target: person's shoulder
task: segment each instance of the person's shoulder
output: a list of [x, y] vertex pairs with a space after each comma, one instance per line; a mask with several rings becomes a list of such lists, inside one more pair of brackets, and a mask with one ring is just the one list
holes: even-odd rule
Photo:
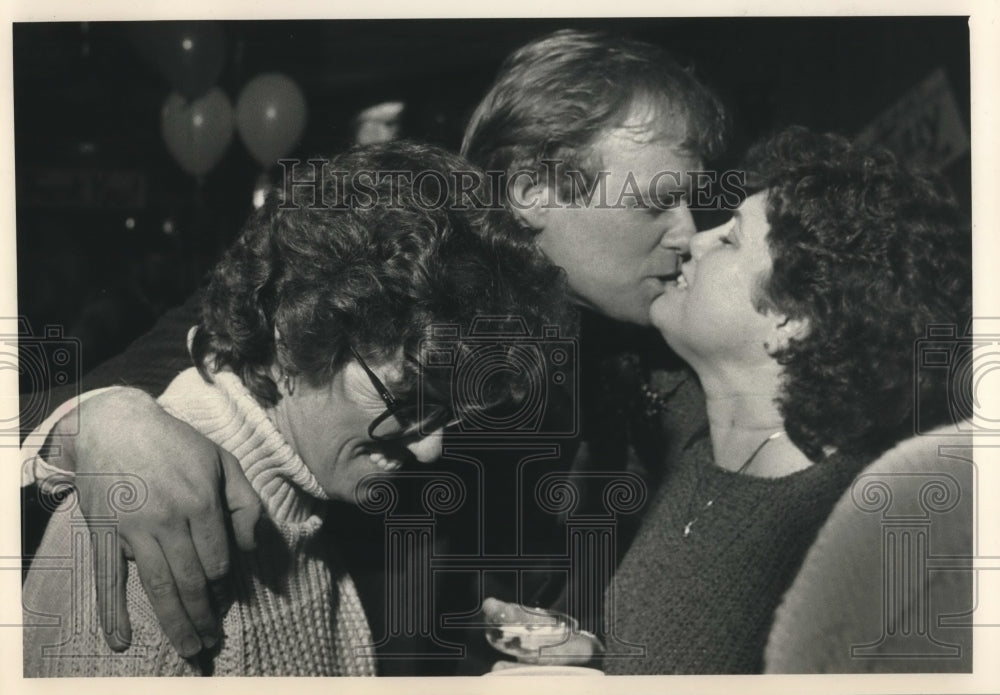
[[207, 379], [194, 367], [190, 367], [177, 374], [157, 400], [158, 404], [174, 416], [186, 420], [190, 419], [185, 414], [194, 411], [202, 412], [207, 408], [214, 410], [223, 409], [230, 410], [230, 391], [239, 389], [242, 384], [238, 376], [226, 370], [211, 373]]

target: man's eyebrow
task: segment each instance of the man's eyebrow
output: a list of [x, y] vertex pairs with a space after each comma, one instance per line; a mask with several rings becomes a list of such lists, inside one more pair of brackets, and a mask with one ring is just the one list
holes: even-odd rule
[[693, 184], [693, 179], [689, 172], [677, 172], [671, 171], [657, 179], [657, 188], [662, 188], [680, 190], [686, 190], [691, 188]]
[[693, 184], [692, 178], [684, 174], [679, 181], [671, 177], [662, 177], [657, 183], [655, 190], [656, 196], [662, 198], [671, 195], [691, 196]]

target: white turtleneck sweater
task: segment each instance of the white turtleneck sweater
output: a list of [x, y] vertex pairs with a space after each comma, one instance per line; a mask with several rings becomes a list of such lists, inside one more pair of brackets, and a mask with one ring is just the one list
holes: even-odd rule
[[[268, 513], [258, 532], [256, 552], [233, 555], [230, 586], [233, 601], [223, 617], [223, 639], [213, 658], [188, 661], [178, 656], [163, 634], [131, 561], [128, 569], [127, 594], [133, 644], [123, 654], [110, 651], [103, 638], [95, 602], [92, 536], [117, 553], [114, 519], [84, 521], [71, 490], [52, 517], [23, 587], [25, 676], [153, 676], [176, 675], [287, 676], [374, 675], [373, 641], [355, 586], [332, 548], [317, 543], [324, 494], [319, 484], [236, 375], [220, 371], [208, 385], [193, 368], [180, 373], [158, 401], [166, 411], [192, 425], [237, 458]], [[139, 479], [118, 483], [108, 495], [112, 509], [127, 510], [141, 504], [147, 492]]]

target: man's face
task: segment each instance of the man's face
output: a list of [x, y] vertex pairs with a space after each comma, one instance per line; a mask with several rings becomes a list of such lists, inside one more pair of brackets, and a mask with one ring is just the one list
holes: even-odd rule
[[[622, 127], [607, 131], [594, 142], [593, 150], [602, 171], [607, 171], [605, 205], [596, 194], [589, 204], [581, 200], [576, 207], [567, 207], [565, 200], [545, 211], [538, 240], [541, 250], [557, 265], [565, 269], [573, 296], [577, 302], [612, 318], [643, 325], [649, 324], [649, 306], [664, 290], [665, 284], [678, 270], [677, 255], [687, 251], [688, 241], [696, 230], [686, 199], [680, 198], [690, 187], [688, 172], [699, 170], [699, 159], [684, 154], [668, 139], [655, 139], [641, 129]], [[677, 202], [671, 209], [662, 209], [672, 200]]]

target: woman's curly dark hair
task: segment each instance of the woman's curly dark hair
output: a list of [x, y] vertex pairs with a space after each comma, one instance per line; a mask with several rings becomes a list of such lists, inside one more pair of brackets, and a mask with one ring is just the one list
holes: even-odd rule
[[[292, 201], [274, 195], [250, 217], [241, 235], [211, 275], [191, 353], [204, 378], [224, 366], [237, 373], [261, 404], [273, 405], [281, 398], [272, 373], [276, 361], [287, 374], [302, 376], [314, 385], [328, 383], [351, 356], [351, 347], [374, 365], [404, 357], [402, 378], [388, 386], [401, 401], [414, 397], [422, 361], [437, 344], [446, 343], [449, 350], [471, 350], [475, 346], [464, 338], [477, 316], [517, 315], [538, 335], [542, 326], [565, 321], [564, 274], [539, 254], [532, 239], [501, 206], [481, 206], [486, 179], [462, 158], [432, 146], [401, 142], [354, 149], [325, 163], [322, 188], [303, 192], [299, 183]], [[500, 371], [490, 381], [491, 393], [477, 395], [486, 405], [522, 388], [514, 371]], [[438, 394], [449, 394], [449, 384], [426, 382], [420, 386]], [[440, 337], [434, 326], [455, 325], [459, 334]]]
[[792, 318], [808, 320], [808, 334], [775, 354], [785, 373], [780, 404], [788, 435], [812, 459], [819, 460], [826, 445], [848, 452], [875, 455], [913, 433], [915, 410], [919, 401], [921, 425], [950, 421], [949, 388], [942, 370], [920, 369], [915, 359], [917, 343], [933, 324], [953, 324], [961, 336], [971, 320], [971, 235], [944, 183], [934, 178], [908, 170], [885, 149], [863, 149], [838, 136], [791, 128], [750, 150], [746, 167], [748, 192], [768, 190], [767, 215], [773, 270], [761, 282], [760, 309], [772, 307]]

